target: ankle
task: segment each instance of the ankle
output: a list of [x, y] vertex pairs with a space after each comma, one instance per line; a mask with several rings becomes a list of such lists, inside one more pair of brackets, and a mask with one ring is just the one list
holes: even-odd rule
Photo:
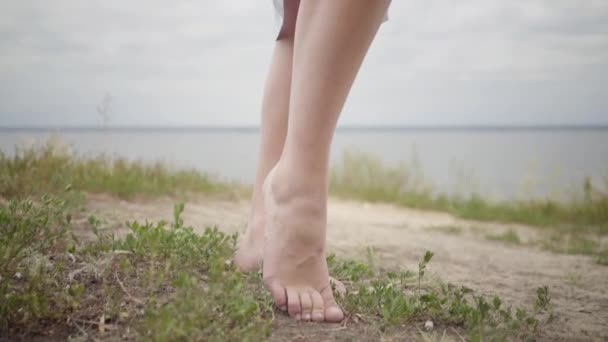
[[265, 223], [265, 218], [263, 214], [253, 213], [255, 214], [252, 214], [248, 222], [247, 227], [247, 232], [251, 234], [256, 234], [263, 232]]
[[313, 179], [302, 177], [296, 177], [287, 169], [283, 169], [281, 165], [277, 166], [268, 179], [266, 184], [269, 197], [274, 203], [273, 218], [288, 223], [283, 226], [283, 233], [287, 233], [290, 239], [295, 239], [298, 243], [293, 247], [298, 250], [323, 252], [325, 242], [326, 213], [327, 203], [327, 193], [324, 182], [318, 182]]
[[326, 175], [314, 173], [307, 173], [306, 171], [283, 162], [279, 162], [274, 171], [268, 185], [273, 196], [279, 203], [287, 203], [295, 201], [311, 202], [309, 204], [313, 206], [317, 206], [321, 209], [326, 207], [327, 193], [327, 179]]

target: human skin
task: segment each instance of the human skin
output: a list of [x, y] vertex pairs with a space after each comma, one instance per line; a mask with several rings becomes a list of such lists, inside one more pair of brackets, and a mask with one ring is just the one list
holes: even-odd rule
[[264, 282], [278, 307], [285, 309], [294, 319], [335, 322], [343, 320], [344, 314], [334, 300], [325, 257], [327, 198], [330, 147], [340, 113], [365, 56], [382, 21], [388, 5], [388, 0], [307, 0], [300, 3], [294, 32], [285, 34], [277, 40], [263, 97], [260, 152], [252, 203], [252, 215], [235, 257], [236, 264], [243, 271], [256, 270], [262, 265]]

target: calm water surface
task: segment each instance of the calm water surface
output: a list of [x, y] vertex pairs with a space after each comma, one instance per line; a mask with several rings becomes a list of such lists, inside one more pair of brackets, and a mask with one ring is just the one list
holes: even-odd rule
[[[345, 150], [359, 151], [377, 156], [387, 165], [416, 160], [427, 181], [431, 183], [436, 192], [466, 194], [474, 191], [494, 199], [544, 197], [567, 198], [579, 192], [584, 178], [589, 177], [599, 185], [605, 185], [608, 175], [608, 130], [566, 130], [349, 130], [337, 131], [332, 150], [332, 162], [337, 162]], [[253, 181], [257, 152], [258, 132], [254, 130], [161, 130], [55, 131], [0, 130], [0, 149], [12, 155], [15, 145], [28, 145], [45, 142], [50, 136], [57, 136], [79, 154], [90, 155], [104, 154], [146, 161], [163, 161], [179, 167], [192, 167], [212, 174], [222, 179], [249, 183]]]

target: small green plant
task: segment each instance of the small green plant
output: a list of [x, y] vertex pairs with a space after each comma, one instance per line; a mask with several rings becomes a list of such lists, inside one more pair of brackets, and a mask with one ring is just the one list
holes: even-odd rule
[[82, 295], [82, 288], [76, 284], [61, 284], [60, 279], [66, 276], [65, 267], [65, 251], [75, 242], [67, 230], [72, 217], [65, 210], [65, 201], [45, 196], [37, 200], [11, 200], [5, 205], [0, 206], [0, 333], [7, 332], [10, 326], [16, 323], [35, 329], [32, 321], [55, 318], [63, 310], [69, 311], [78, 306], [77, 298]]
[[368, 278], [363, 278], [353, 284], [353, 290], [341, 299], [341, 303], [350, 316], [361, 317], [376, 322], [383, 330], [417, 321], [422, 322], [429, 320], [433, 322], [462, 328], [469, 341], [501, 341], [507, 339], [525, 339], [534, 337], [541, 322], [537, 315], [544, 309], [548, 308], [550, 299], [547, 286], [537, 289], [537, 299], [533, 310], [530, 314], [523, 309], [517, 308], [514, 313], [510, 307], [504, 307], [501, 299], [496, 296], [489, 298], [477, 294], [469, 288], [441, 284], [422, 287], [421, 282], [426, 272], [427, 267], [433, 256], [433, 252], [427, 251], [418, 265], [418, 273], [406, 272], [388, 273], [384, 276], [377, 274]]
[[160, 341], [177, 340], [202, 341], [260, 341], [266, 339], [270, 331], [270, 308], [264, 305], [252, 294], [252, 290], [248, 290], [241, 276], [234, 272], [228, 274], [216, 279], [210, 280], [205, 284], [201, 284], [196, 278], [188, 274], [182, 274], [174, 281], [175, 291], [171, 296], [169, 302], [163, 306], [155, 305], [149, 307], [147, 315], [141, 329], [142, 334], [146, 340]]
[[[227, 235], [214, 228], [208, 228], [200, 235], [195, 233], [191, 227], [184, 226], [181, 216], [185, 206], [181, 203], [174, 206], [174, 221], [169, 229], [161, 222], [155, 225], [133, 222], [129, 224], [132, 231], [125, 239], [114, 244], [114, 250], [127, 250], [141, 263], [151, 263], [163, 272], [154, 271], [157, 280], [151, 289], [162, 290], [169, 282], [176, 290], [171, 294], [167, 304], [160, 305], [155, 301], [150, 302], [147, 315], [140, 331], [141, 335], [156, 341], [177, 340], [245, 340], [256, 341], [266, 338], [270, 330], [270, 307], [240, 273], [227, 263], [233, 252], [236, 241], [236, 235]], [[150, 282], [140, 284], [150, 289]], [[200, 282], [201, 276], [206, 281]]]
[[34, 253], [45, 253], [49, 252], [60, 243], [67, 233], [66, 227], [72, 216], [64, 214], [65, 202], [57, 199], [44, 196], [37, 202], [30, 200], [10, 200], [7, 205], [0, 208], [0, 275], [4, 278], [10, 278], [15, 272], [19, 264]]
[[551, 298], [550, 299], [549, 289], [546, 285], [537, 289], [537, 297], [534, 306], [535, 311], [539, 311], [537, 312], [543, 311], [548, 309], [550, 304]]
[[183, 226], [183, 221], [180, 216], [184, 208], [184, 204], [179, 204], [174, 207], [175, 221], [170, 228], [165, 222], [141, 224], [137, 221], [127, 223], [131, 231], [124, 239], [116, 241], [112, 248], [116, 250], [122, 250], [130, 252], [134, 257], [149, 261], [165, 263], [163, 268], [173, 275], [194, 269], [211, 273], [224, 271], [213, 267], [213, 261], [220, 259], [224, 261], [228, 260], [232, 253], [236, 243], [237, 235], [227, 235], [221, 232], [216, 228], [206, 228], [200, 235], [195, 233], [192, 228]]
[[364, 278], [367, 278], [373, 275], [373, 271], [369, 264], [367, 264], [354, 260], [350, 260], [339, 262], [334, 254], [330, 254], [327, 258], [328, 268], [329, 266], [330, 274], [334, 277], [341, 280], [358, 281]]
[[420, 291], [421, 287], [421, 281], [424, 276], [426, 267], [432, 258], [434, 254], [430, 251], [426, 251], [424, 255], [423, 259], [418, 265], [418, 291]]

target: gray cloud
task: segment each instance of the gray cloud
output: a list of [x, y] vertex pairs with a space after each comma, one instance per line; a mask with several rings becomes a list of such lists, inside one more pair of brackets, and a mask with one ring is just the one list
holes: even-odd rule
[[[59, 0], [52, 3], [35, 0], [0, 3], [0, 125], [85, 125], [98, 123], [95, 107], [106, 92], [110, 92], [116, 100], [112, 123], [116, 125], [166, 124], [183, 125], [248, 125], [257, 123], [261, 91], [277, 27], [270, 1], [185, 1], [175, 4], [160, 0], [119, 2]], [[524, 1], [474, 0], [456, 3], [448, 0], [419, 1], [393, 1], [388, 22], [383, 25], [356, 82], [341, 120], [343, 124], [387, 125], [396, 124], [511, 124], [608, 122], [608, 3], [602, 0], [532, 0]]]

